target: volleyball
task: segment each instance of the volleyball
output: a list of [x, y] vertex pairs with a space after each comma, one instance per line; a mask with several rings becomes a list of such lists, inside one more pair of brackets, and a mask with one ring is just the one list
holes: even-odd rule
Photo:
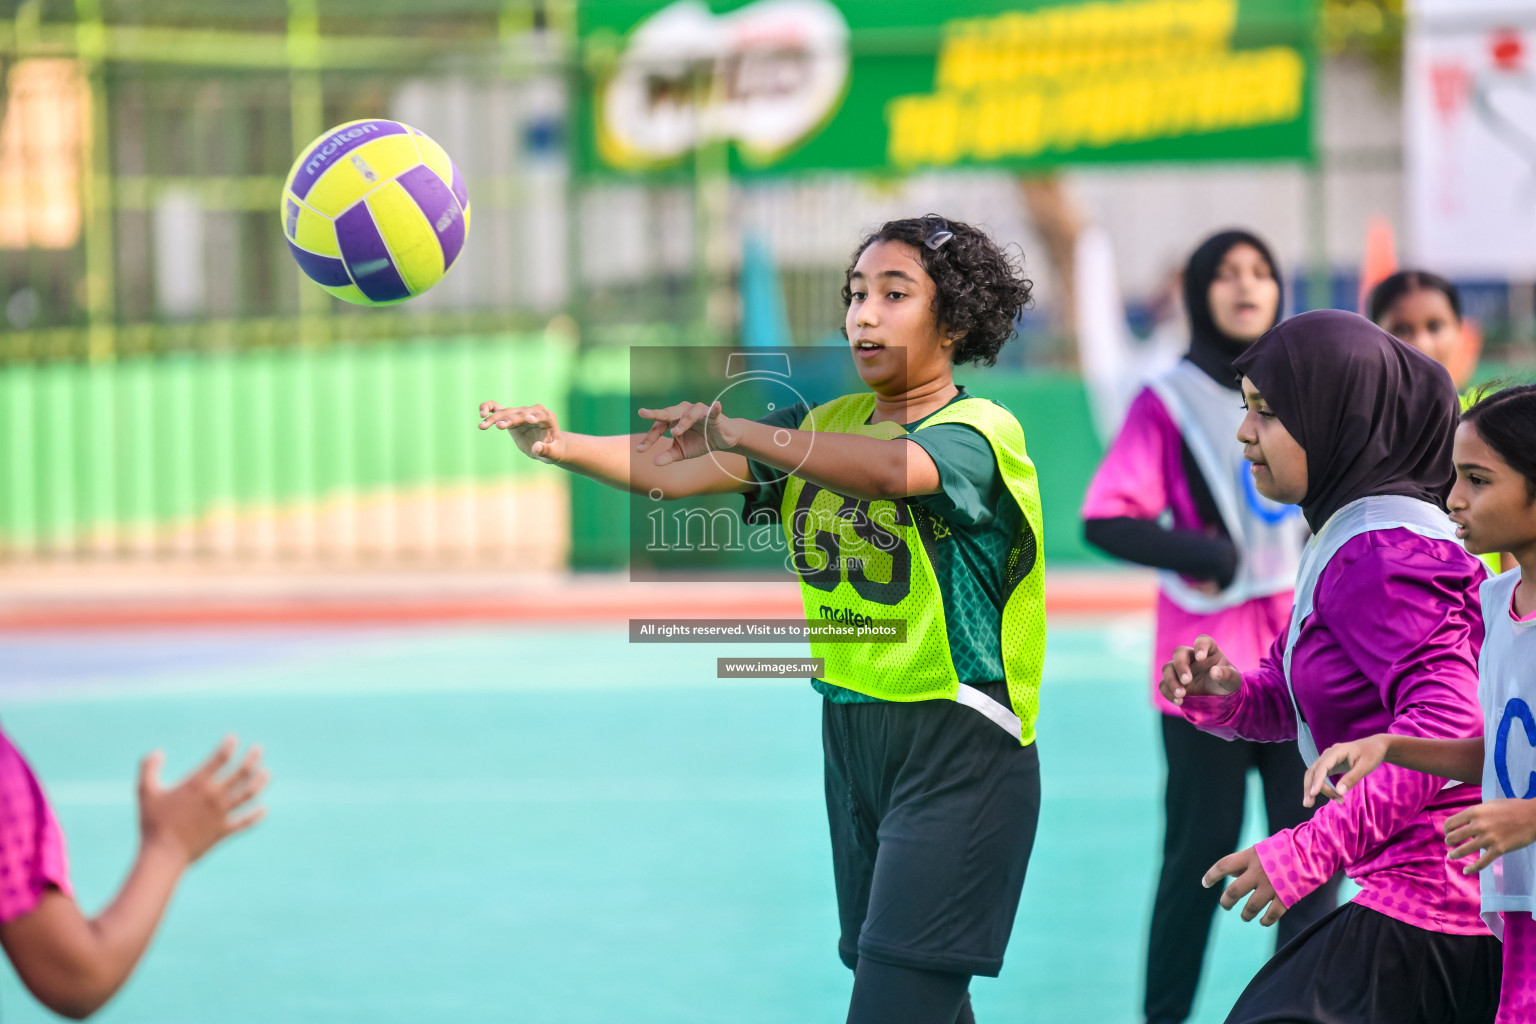
[[285, 182], [282, 207], [283, 228], [292, 254], [304, 274], [333, 296], [360, 305], [389, 305], [422, 294], [441, 280], [462, 251], [469, 225], [470, 205], [464, 180], [444, 149], [419, 130], [393, 120], [367, 119], [342, 123], [313, 141], [296, 159]]

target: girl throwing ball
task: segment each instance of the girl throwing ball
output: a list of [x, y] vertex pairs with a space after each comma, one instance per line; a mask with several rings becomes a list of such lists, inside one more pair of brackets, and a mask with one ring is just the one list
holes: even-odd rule
[[850, 1024], [950, 1024], [973, 1021], [967, 992], [971, 976], [999, 974], [1030, 855], [1041, 801], [1034, 728], [1045, 635], [1038, 489], [1020, 425], [1010, 412], [955, 383], [956, 365], [994, 362], [1030, 294], [1017, 261], [971, 225], [930, 216], [890, 222], [860, 243], [842, 281], [849, 354], [866, 389], [814, 407], [798, 402], [761, 420], [736, 419], [717, 401], [638, 410], [651, 427], [646, 434], [599, 438], [562, 432], [546, 409], [481, 406], [482, 426], [510, 429], [526, 454], [621, 488], [673, 498], [706, 493], [742, 493], [755, 523], [764, 513], [782, 522], [809, 620], [904, 620], [906, 641], [812, 642], [811, 653], [825, 660], [825, 674], [812, 682], [822, 697], [825, 788], [840, 924], [839, 955], [854, 974]]

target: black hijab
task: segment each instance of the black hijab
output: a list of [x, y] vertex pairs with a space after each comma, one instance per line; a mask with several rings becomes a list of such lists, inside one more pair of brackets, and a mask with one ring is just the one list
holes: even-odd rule
[[1227, 230], [1208, 238], [1190, 256], [1183, 275], [1183, 295], [1191, 326], [1191, 343], [1186, 357], [1221, 386], [1237, 389], [1239, 376], [1232, 362], [1250, 347], [1251, 342], [1235, 339], [1222, 332], [1215, 322], [1209, 303], [1209, 291], [1224, 258], [1238, 244], [1250, 244], [1262, 255], [1281, 289], [1276, 307], [1276, 323], [1283, 304], [1283, 289], [1272, 254], [1266, 244], [1253, 234], [1242, 230]]
[[1444, 506], [1454, 479], [1451, 451], [1460, 405], [1448, 372], [1433, 360], [1394, 338], [1363, 317], [1339, 310], [1319, 310], [1294, 316], [1269, 331], [1235, 362], [1237, 371], [1251, 380], [1285, 428], [1306, 451], [1308, 488], [1300, 505], [1314, 533], [1339, 509], [1359, 498], [1376, 495], [1406, 495]]

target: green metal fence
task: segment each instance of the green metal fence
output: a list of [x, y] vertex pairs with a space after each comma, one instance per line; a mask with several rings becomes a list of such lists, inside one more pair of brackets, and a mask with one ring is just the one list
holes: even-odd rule
[[[204, 350], [539, 327], [564, 306], [565, 295], [530, 295], [515, 286], [546, 253], [528, 254], [512, 236], [537, 208], [566, 200], [527, 151], [549, 121], [558, 140], [572, 0], [443, 0], [429, 4], [351, 0], [270, 0], [142, 3], [137, 0], [26, 0], [0, 8], [0, 75], [7, 124], [0, 134], [0, 180], [14, 196], [0, 203], [0, 360], [73, 358], [101, 361], [136, 353], [191, 348]], [[471, 195], [477, 226], [463, 260], [474, 265], [437, 296], [391, 311], [355, 309], [304, 283], [276, 228], [282, 181], [295, 154], [328, 127], [353, 118], [403, 115], [447, 145], [475, 187]]]

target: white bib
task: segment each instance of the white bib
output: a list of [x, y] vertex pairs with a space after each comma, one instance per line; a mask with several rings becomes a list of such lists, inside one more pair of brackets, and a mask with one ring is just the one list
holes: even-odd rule
[[[1485, 636], [1479, 659], [1479, 694], [1485, 717], [1482, 799], [1536, 798], [1536, 693], [1536, 622], [1516, 623], [1510, 615], [1511, 602], [1522, 573], [1515, 569], [1483, 582], [1480, 592]], [[1536, 846], [1529, 846], [1503, 855], [1480, 873], [1481, 909], [1490, 928], [1502, 938], [1500, 911], [1536, 913]]]
[[1407, 496], [1383, 495], [1357, 499], [1336, 512], [1307, 544], [1303, 552], [1296, 582], [1293, 609], [1283, 657], [1284, 674], [1297, 719], [1298, 745], [1303, 760], [1310, 765], [1319, 755], [1315, 741], [1296, 700], [1291, 668], [1293, 652], [1304, 622], [1312, 613], [1316, 585], [1328, 563], [1347, 542], [1355, 537], [1377, 530], [1406, 529], [1425, 537], [1457, 542], [1454, 527], [1445, 513], [1436, 505]]
[[1149, 383], [1172, 417], [1208, 486], [1224, 525], [1238, 552], [1237, 572], [1227, 588], [1214, 596], [1191, 588], [1179, 574], [1168, 571], [1159, 572], [1161, 589], [1180, 607], [1195, 614], [1209, 614], [1288, 590], [1294, 583], [1307, 531], [1299, 506], [1279, 504], [1259, 495], [1236, 435], [1244, 417], [1240, 394], [1222, 386], [1185, 359]]

